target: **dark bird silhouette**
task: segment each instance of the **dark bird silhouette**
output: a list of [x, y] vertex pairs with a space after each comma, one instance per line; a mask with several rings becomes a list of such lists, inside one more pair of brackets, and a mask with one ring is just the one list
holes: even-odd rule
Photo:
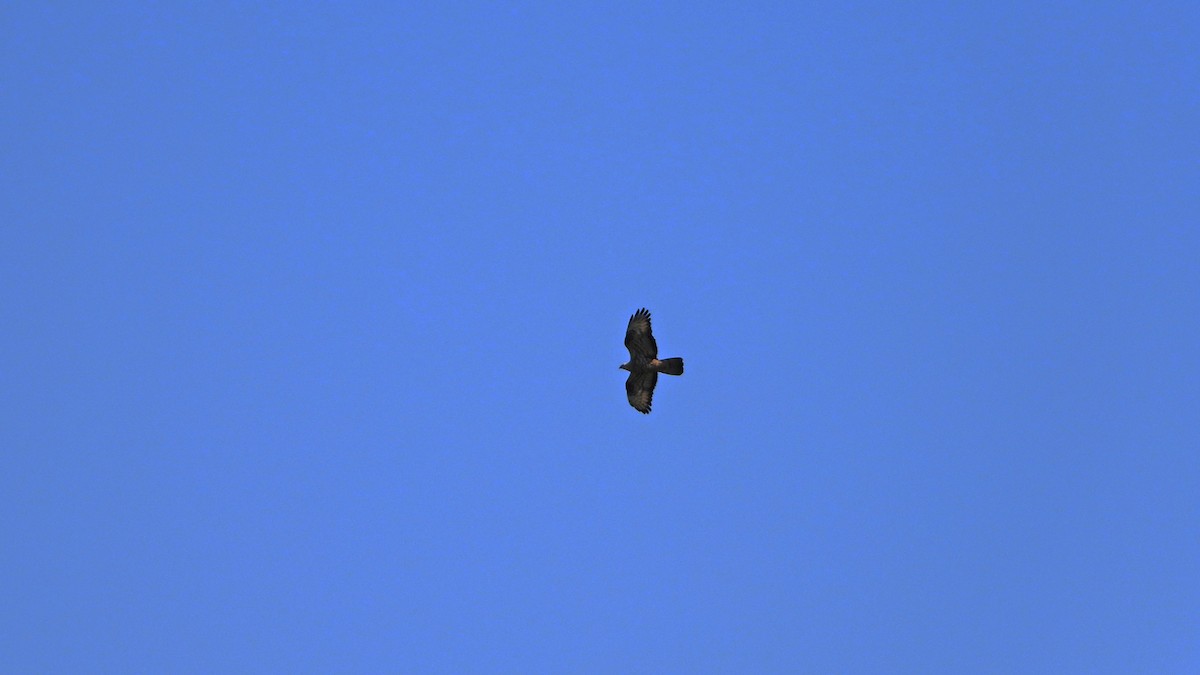
[[630, 354], [630, 361], [618, 367], [631, 372], [626, 382], [627, 398], [633, 408], [645, 414], [650, 412], [653, 393], [657, 383], [658, 373], [673, 375], [682, 375], [684, 367], [682, 358], [676, 357], [661, 360], [657, 358], [658, 348], [651, 330], [650, 313], [643, 307], [633, 314], [629, 321], [625, 338], [625, 344]]

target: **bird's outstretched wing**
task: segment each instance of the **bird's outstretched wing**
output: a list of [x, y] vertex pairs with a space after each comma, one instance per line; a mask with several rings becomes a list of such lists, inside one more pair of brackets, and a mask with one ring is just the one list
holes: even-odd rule
[[650, 371], [642, 373], [631, 373], [626, 381], [627, 397], [629, 402], [632, 407], [642, 413], [646, 414], [650, 413], [653, 392], [657, 382], [658, 372]]
[[[633, 314], [630, 318], [625, 339], [625, 344], [633, 361], [646, 362], [657, 357], [657, 346], [651, 330], [650, 313], [643, 307]], [[647, 409], [649, 405], [649, 397], [647, 397]], [[650, 389], [654, 388], [651, 382]]]

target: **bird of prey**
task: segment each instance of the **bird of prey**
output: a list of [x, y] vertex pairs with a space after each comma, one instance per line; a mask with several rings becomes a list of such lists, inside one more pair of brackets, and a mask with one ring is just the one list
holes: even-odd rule
[[653, 393], [659, 372], [670, 375], [682, 375], [684, 368], [682, 358], [676, 357], [661, 360], [657, 358], [658, 350], [651, 329], [650, 313], [643, 307], [633, 314], [629, 321], [625, 338], [625, 344], [630, 354], [630, 361], [618, 367], [631, 372], [626, 383], [627, 397], [631, 407], [644, 414], [650, 413]]

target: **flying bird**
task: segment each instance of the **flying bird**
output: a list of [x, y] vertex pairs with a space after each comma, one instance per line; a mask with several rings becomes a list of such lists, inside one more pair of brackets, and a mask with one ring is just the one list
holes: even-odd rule
[[618, 367], [631, 373], [626, 382], [627, 397], [631, 407], [644, 414], [650, 413], [652, 398], [659, 372], [670, 375], [682, 375], [684, 367], [682, 358], [676, 357], [661, 360], [657, 358], [658, 350], [651, 329], [650, 313], [643, 307], [633, 314], [629, 321], [625, 338], [625, 344], [630, 354], [630, 361]]

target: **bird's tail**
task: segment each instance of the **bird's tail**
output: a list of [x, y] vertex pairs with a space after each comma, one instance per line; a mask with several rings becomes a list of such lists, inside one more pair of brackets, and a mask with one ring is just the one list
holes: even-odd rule
[[674, 358], [662, 359], [661, 364], [658, 370], [659, 372], [670, 375], [682, 375], [684, 371], [684, 366], [683, 359], [675, 356]]

